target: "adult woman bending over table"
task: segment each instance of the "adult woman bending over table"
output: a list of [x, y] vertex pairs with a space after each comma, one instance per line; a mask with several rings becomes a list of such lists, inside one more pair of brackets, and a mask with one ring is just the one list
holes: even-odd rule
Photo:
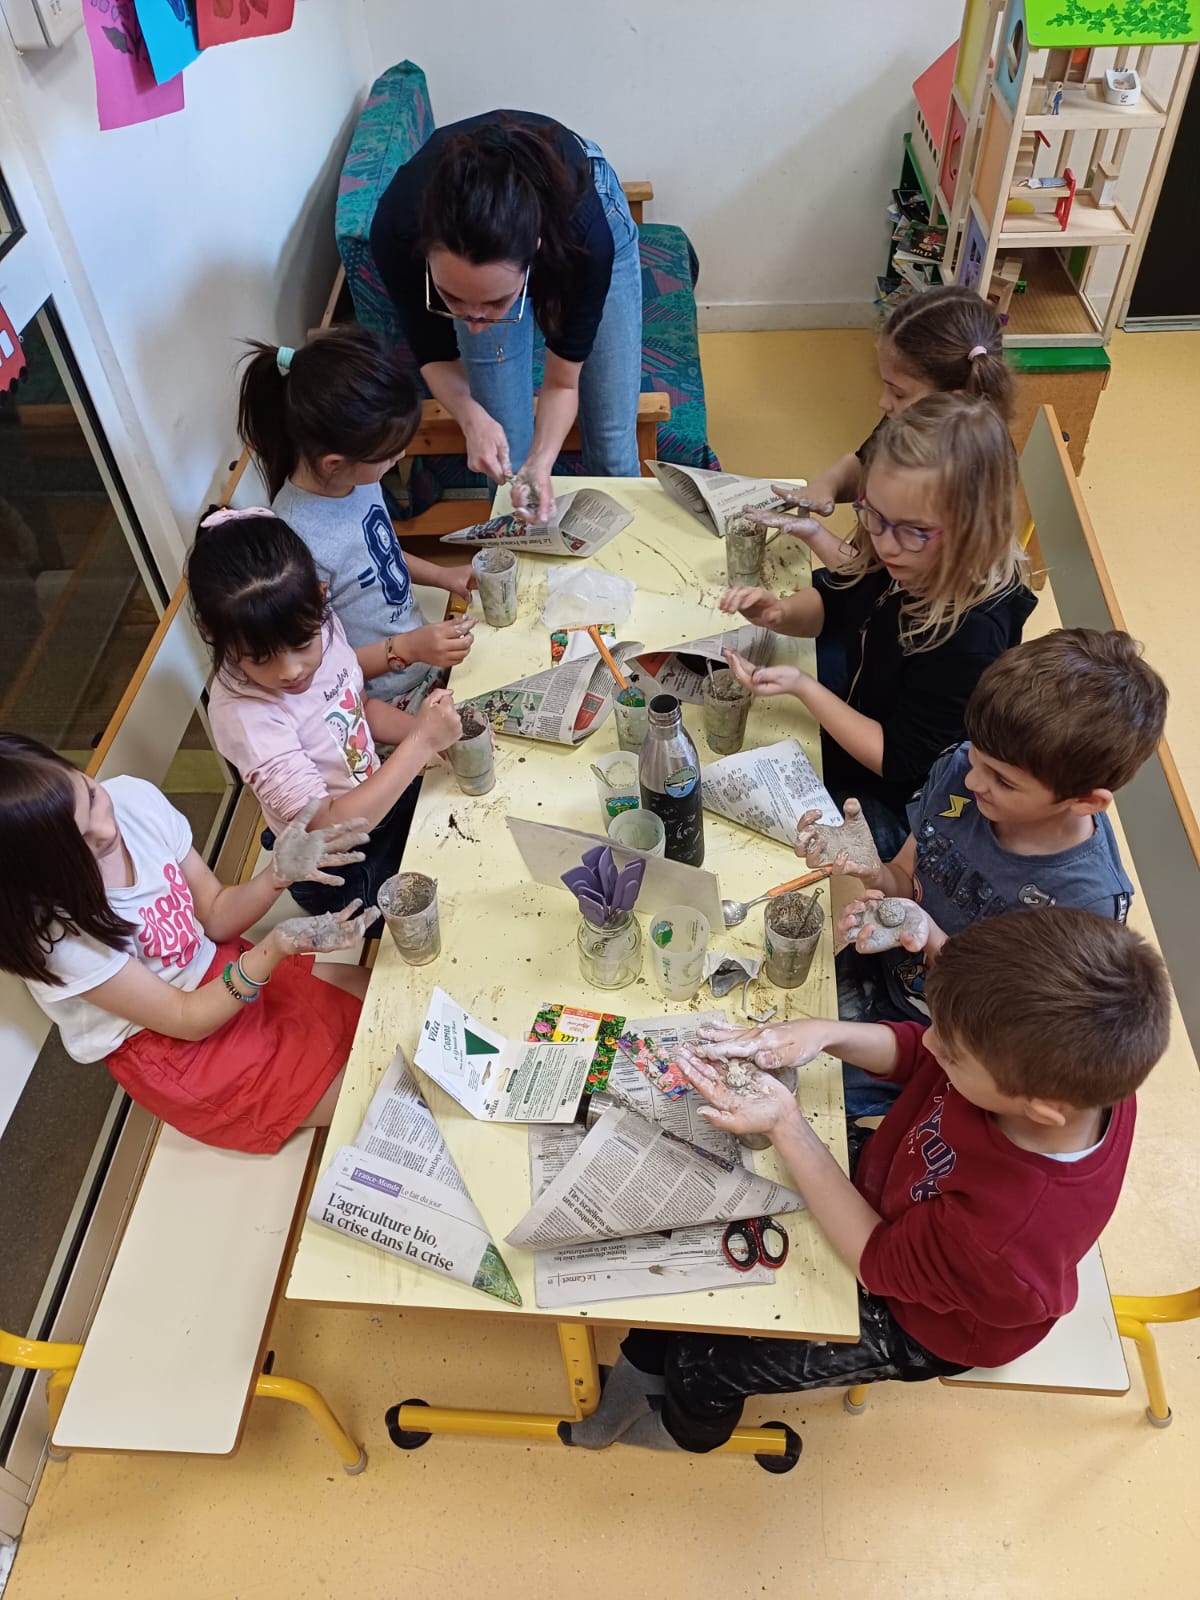
[[[430, 393], [446, 407], [464, 431], [469, 467], [500, 483], [513, 477], [513, 504], [535, 522], [552, 517], [551, 468], [578, 414], [585, 473], [598, 476], [638, 476], [636, 425], [641, 359], [641, 284], [637, 232], [617, 176], [598, 146], [539, 113], [492, 111], [440, 129], [394, 177], [375, 210], [370, 246]], [[532, 365], [535, 321], [543, 332], [548, 350], [535, 426]]]

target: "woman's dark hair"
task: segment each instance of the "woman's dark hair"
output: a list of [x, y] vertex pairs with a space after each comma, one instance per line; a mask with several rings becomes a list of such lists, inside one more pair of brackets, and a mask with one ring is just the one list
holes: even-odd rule
[[282, 650], [302, 648], [322, 629], [329, 609], [312, 555], [298, 535], [274, 513], [264, 509], [249, 512], [211, 514], [200, 524], [186, 570], [193, 615], [200, 633], [210, 647], [216, 671], [229, 668], [243, 655], [262, 662]]
[[880, 334], [889, 341], [903, 366], [939, 392], [958, 392], [988, 401], [1007, 423], [1012, 417], [1016, 382], [1004, 358], [1001, 323], [997, 311], [974, 291], [958, 284], [927, 288], [900, 304], [885, 321]]
[[75, 819], [77, 796], [70, 777], [77, 770], [51, 749], [19, 734], [0, 733], [0, 887], [0, 969], [22, 978], [53, 984], [61, 982], [46, 965], [54, 943], [66, 935], [91, 937], [112, 950], [125, 950], [136, 929], [110, 907], [97, 863]]
[[573, 233], [572, 222], [586, 188], [585, 170], [570, 171], [558, 153], [557, 141], [563, 131], [557, 123], [533, 126], [503, 115], [495, 121], [448, 137], [425, 185], [418, 222], [419, 247], [426, 255], [437, 246], [476, 265], [508, 260], [531, 269], [530, 290], [543, 331], [552, 336], [561, 329], [566, 306], [570, 303], [584, 250]]
[[323, 331], [280, 363], [280, 347], [250, 340], [239, 392], [238, 433], [256, 461], [272, 500], [302, 459], [314, 464], [325, 455], [341, 455], [356, 463], [375, 463], [402, 452], [413, 437], [420, 417], [420, 398], [415, 384], [377, 334], [357, 324]]

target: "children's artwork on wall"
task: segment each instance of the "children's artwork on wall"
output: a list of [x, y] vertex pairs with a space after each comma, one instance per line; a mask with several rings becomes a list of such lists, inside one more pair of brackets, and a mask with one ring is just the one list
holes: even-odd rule
[[196, 0], [196, 17], [198, 41], [201, 48], [287, 31], [292, 25], [295, 0]]
[[977, 290], [981, 281], [983, 264], [987, 246], [984, 234], [976, 216], [973, 211], [968, 214], [968, 223], [959, 268], [959, 283], [966, 287]]
[[164, 116], [183, 109], [184, 95], [182, 74], [161, 85], [157, 83], [133, 0], [84, 0], [84, 18], [94, 66], [100, 129], [106, 131]]
[[195, 32], [194, 0], [135, 0], [136, 11], [145, 41], [156, 81], [160, 84], [167, 83], [200, 55]]

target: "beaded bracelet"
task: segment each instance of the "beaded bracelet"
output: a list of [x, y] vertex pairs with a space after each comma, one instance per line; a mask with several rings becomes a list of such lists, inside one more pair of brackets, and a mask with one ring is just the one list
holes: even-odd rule
[[233, 998], [244, 1005], [259, 1000], [261, 991], [255, 987], [252, 993], [244, 994], [236, 987], [233, 978], [234, 963], [227, 963], [222, 973], [222, 980], [226, 988]]

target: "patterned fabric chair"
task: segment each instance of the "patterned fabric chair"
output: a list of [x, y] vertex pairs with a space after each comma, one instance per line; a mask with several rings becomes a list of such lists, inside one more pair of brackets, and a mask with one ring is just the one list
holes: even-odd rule
[[[407, 60], [389, 69], [374, 82], [358, 124], [340, 178], [336, 215], [336, 239], [358, 321], [384, 334], [416, 369], [393, 306], [383, 286], [369, 248], [369, 231], [378, 201], [396, 171], [427, 141], [435, 125], [424, 72]], [[663, 392], [671, 402], [671, 420], [658, 428], [658, 458], [699, 467], [717, 468], [717, 460], [707, 441], [707, 418], [699, 349], [694, 289], [700, 266], [686, 233], [671, 225], [644, 223], [639, 226], [643, 290], [642, 392]], [[431, 456], [414, 460], [409, 485], [410, 503], [401, 514], [415, 517], [446, 492], [456, 496], [485, 490], [486, 479], [467, 471], [465, 457]], [[564, 455], [555, 470], [577, 475], [583, 470], [579, 455]], [[540, 332], [534, 349], [535, 382], [540, 384], [545, 352]]]

